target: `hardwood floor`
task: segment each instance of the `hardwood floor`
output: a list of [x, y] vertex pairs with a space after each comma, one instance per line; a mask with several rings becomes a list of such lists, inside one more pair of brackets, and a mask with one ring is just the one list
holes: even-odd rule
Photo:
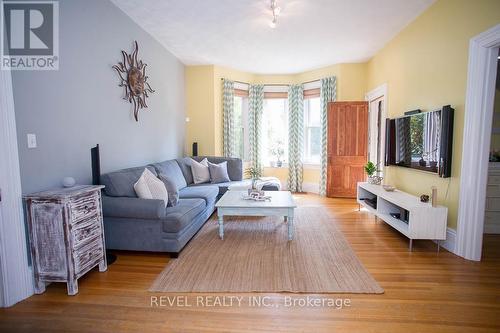
[[[79, 295], [67, 297], [64, 283], [48, 285], [46, 293], [34, 296], [8, 309], [0, 309], [0, 332], [250, 332], [254, 331], [293, 332], [500, 332], [500, 236], [485, 237], [484, 260], [480, 263], [466, 261], [444, 250], [438, 254], [434, 243], [427, 241], [414, 241], [413, 252], [408, 252], [408, 240], [382, 221], [377, 221], [367, 212], [359, 212], [353, 199], [328, 199], [309, 194], [295, 196], [299, 206], [325, 206], [333, 216], [363, 264], [386, 291], [381, 295], [362, 295], [344, 294], [310, 295], [314, 298], [336, 298], [349, 299], [352, 305], [340, 309], [325, 306], [315, 307], [285, 306], [286, 296], [293, 300], [306, 299], [306, 294], [237, 294], [225, 295], [245, 297], [241, 305], [210, 307], [196, 306], [197, 296], [224, 296], [224, 294], [201, 295], [183, 294], [167, 296], [186, 296], [191, 307], [178, 306], [151, 307], [151, 297], [162, 295], [146, 291], [169, 260], [168, 255], [122, 252], [118, 252], [118, 259], [104, 274], [94, 270], [79, 281]], [[265, 303], [271, 303], [270, 307], [249, 306], [248, 296], [270, 297]]]

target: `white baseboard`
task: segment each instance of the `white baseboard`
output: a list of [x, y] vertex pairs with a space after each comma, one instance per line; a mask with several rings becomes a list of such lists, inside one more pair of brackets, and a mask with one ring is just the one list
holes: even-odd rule
[[440, 246], [441, 246], [450, 252], [456, 254], [455, 252], [456, 234], [456, 230], [449, 228], [447, 228], [446, 238], [447, 239], [443, 241], [439, 241]]
[[304, 182], [302, 185], [302, 190], [305, 192], [319, 194], [319, 185], [318, 183]]

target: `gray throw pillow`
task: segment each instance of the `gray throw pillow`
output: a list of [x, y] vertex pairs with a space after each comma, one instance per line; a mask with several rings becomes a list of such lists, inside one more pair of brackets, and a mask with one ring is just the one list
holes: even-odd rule
[[160, 174], [159, 176], [160, 180], [164, 183], [168, 193], [168, 205], [166, 206], [170, 206], [172, 207], [177, 205], [179, 200], [179, 192], [176, 185], [174, 181], [172, 181], [169, 177], [164, 174]]
[[229, 182], [230, 180], [227, 169], [227, 161], [225, 161], [219, 164], [216, 164], [209, 162], [208, 163], [210, 175], [211, 182], [212, 184], [219, 183]]

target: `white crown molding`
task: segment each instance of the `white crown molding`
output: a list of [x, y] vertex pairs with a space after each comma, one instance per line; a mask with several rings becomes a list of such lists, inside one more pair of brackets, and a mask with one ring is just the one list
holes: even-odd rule
[[365, 94], [365, 100], [368, 101], [372, 101], [382, 96], [384, 96], [384, 101], [388, 100], [387, 99], [387, 83], [385, 83], [381, 85], [372, 90]]
[[460, 192], [455, 253], [467, 259], [479, 261], [481, 256], [484, 222], [488, 160], [495, 88], [498, 47], [500, 43], [500, 24], [474, 37], [470, 40], [464, 128], [463, 135], [462, 160], [460, 183]]
[[33, 277], [28, 265], [28, 259], [24, 220], [23, 216], [21, 186], [15, 117], [11, 75], [10, 71], [1, 70], [0, 75], [0, 90], [2, 97], [0, 101], [0, 157], [0, 186], [2, 193], [2, 200], [0, 204], [0, 290], [3, 307], [11, 306], [33, 294]]

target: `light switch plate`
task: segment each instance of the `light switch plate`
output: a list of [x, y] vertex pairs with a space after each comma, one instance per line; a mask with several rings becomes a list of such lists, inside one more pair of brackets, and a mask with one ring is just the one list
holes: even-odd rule
[[27, 140], [28, 148], [35, 148], [37, 147], [37, 143], [36, 136], [35, 134], [27, 134]]

